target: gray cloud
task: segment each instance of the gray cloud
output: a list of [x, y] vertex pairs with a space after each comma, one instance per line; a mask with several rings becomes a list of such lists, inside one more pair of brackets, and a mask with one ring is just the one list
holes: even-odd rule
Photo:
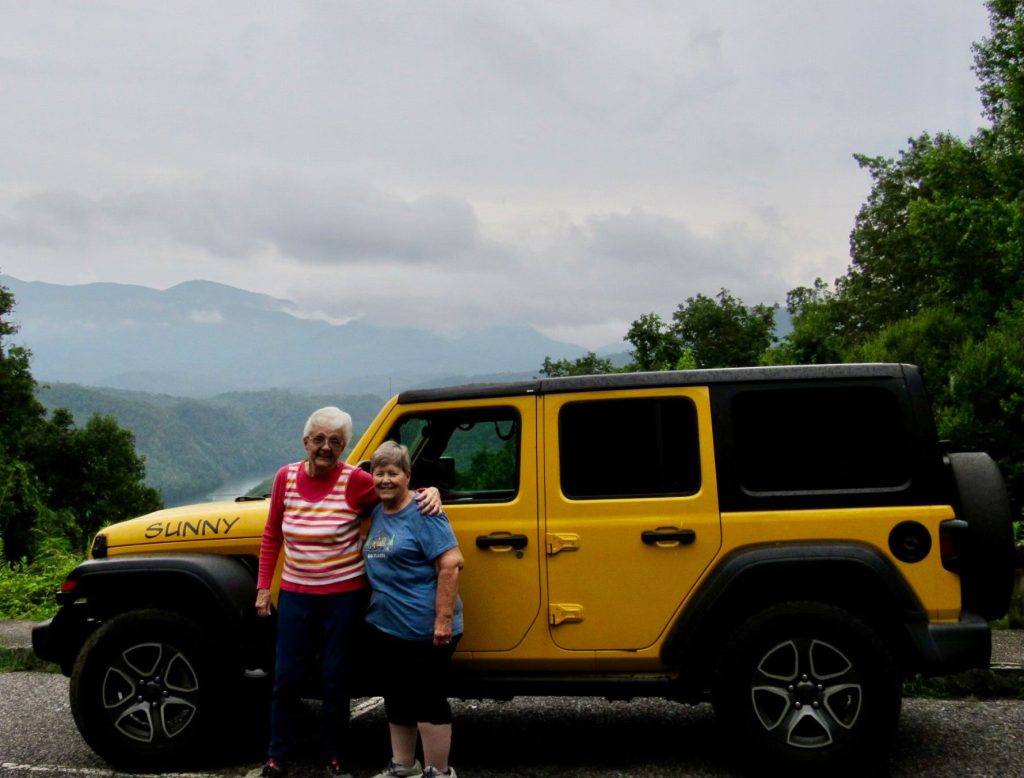
[[0, 224], [0, 242], [29, 243], [56, 248], [86, 244], [98, 248], [143, 237], [202, 250], [221, 258], [240, 259], [269, 248], [300, 263], [342, 264], [353, 261], [391, 259], [406, 262], [463, 259], [478, 243], [477, 224], [472, 208], [462, 200], [442, 195], [425, 195], [408, 200], [365, 187], [315, 190], [292, 181], [261, 179], [235, 191], [210, 188], [175, 189], [96, 198], [69, 191], [39, 192], [15, 203]]
[[0, 113], [4, 118], [4, 168], [0, 183], [0, 272], [63, 284], [106, 280], [162, 287], [198, 277], [290, 298], [308, 315], [364, 318], [450, 330], [519, 322], [593, 346], [620, 339], [630, 321], [649, 310], [667, 314], [688, 297], [726, 287], [749, 303], [782, 301], [788, 288], [841, 274], [848, 264], [848, 233], [871, 182], [850, 158], [854, 152], [893, 155], [923, 129], [969, 135], [981, 122], [969, 45], [988, 32], [983, 3], [873, 0], [724, 0], [716, 3], [501, 0], [271, 3], [191, 0], [159, 4], [0, 0]]

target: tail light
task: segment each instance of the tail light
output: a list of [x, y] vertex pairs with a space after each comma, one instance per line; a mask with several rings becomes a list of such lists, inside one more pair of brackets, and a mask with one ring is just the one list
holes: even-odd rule
[[968, 525], [966, 521], [959, 519], [943, 521], [939, 527], [941, 563], [945, 569], [955, 573], [960, 573], [968, 539]]

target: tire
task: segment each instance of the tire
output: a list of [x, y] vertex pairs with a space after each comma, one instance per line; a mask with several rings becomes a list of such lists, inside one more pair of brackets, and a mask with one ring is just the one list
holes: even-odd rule
[[202, 630], [192, 621], [174, 613], [158, 610], [135, 610], [118, 615], [101, 626], [84, 645], [76, 661], [70, 681], [70, 702], [75, 722], [84, 739], [97, 754], [115, 766], [131, 769], [164, 769], [203, 758], [213, 728], [221, 684]]
[[964, 610], [972, 611], [989, 620], [1001, 618], [1008, 611], [1013, 585], [1013, 572], [1015, 567], [1012, 513], [1005, 483], [996, 463], [986, 453], [950, 453], [948, 457], [956, 489], [958, 516], [968, 524], [967, 537], [961, 561], [962, 601]]
[[870, 760], [883, 758], [897, 725], [901, 703], [901, 686], [895, 663], [879, 637], [862, 621], [842, 609], [821, 603], [783, 603], [755, 614], [732, 635], [722, 653], [715, 676], [713, 698], [720, 731], [727, 751], [753, 761], [760, 773], [766, 766], [791, 773], [809, 772], [866, 774], [873, 766]]

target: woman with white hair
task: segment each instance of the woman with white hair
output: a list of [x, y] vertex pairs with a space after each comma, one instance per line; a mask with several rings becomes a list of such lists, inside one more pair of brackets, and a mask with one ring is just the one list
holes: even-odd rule
[[[261, 775], [273, 778], [285, 775], [294, 740], [294, 726], [306, 671], [319, 651], [322, 686], [321, 731], [327, 775], [344, 776], [340, 761], [348, 725], [354, 636], [358, 633], [368, 601], [368, 584], [361, 552], [360, 517], [379, 502], [371, 474], [340, 460], [353, 432], [350, 415], [333, 406], [316, 410], [307, 421], [302, 435], [307, 458], [281, 467], [274, 481], [269, 511], [261, 546], [255, 608], [261, 618], [271, 615], [271, 585], [281, 551], [284, 555], [278, 604], [277, 645], [268, 758]], [[441, 512], [440, 493], [432, 487], [417, 495], [426, 514]]]

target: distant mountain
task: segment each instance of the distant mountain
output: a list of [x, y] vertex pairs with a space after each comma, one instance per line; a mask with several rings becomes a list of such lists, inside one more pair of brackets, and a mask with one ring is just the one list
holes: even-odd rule
[[191, 397], [207, 397], [230, 391], [296, 387], [308, 392], [311, 386], [330, 387], [335, 391], [385, 393], [440, 381], [442, 377], [537, 372], [545, 357], [574, 359], [586, 353], [582, 347], [551, 340], [529, 326], [484, 329], [453, 338], [414, 329], [381, 329], [356, 320], [343, 325], [295, 317], [290, 301], [205, 281], [186, 282], [165, 290], [121, 284], [58, 285], [0, 276], [0, 283], [12, 291], [17, 301], [13, 319], [21, 328], [14, 340], [33, 352], [32, 373], [39, 382], [66, 382]]

